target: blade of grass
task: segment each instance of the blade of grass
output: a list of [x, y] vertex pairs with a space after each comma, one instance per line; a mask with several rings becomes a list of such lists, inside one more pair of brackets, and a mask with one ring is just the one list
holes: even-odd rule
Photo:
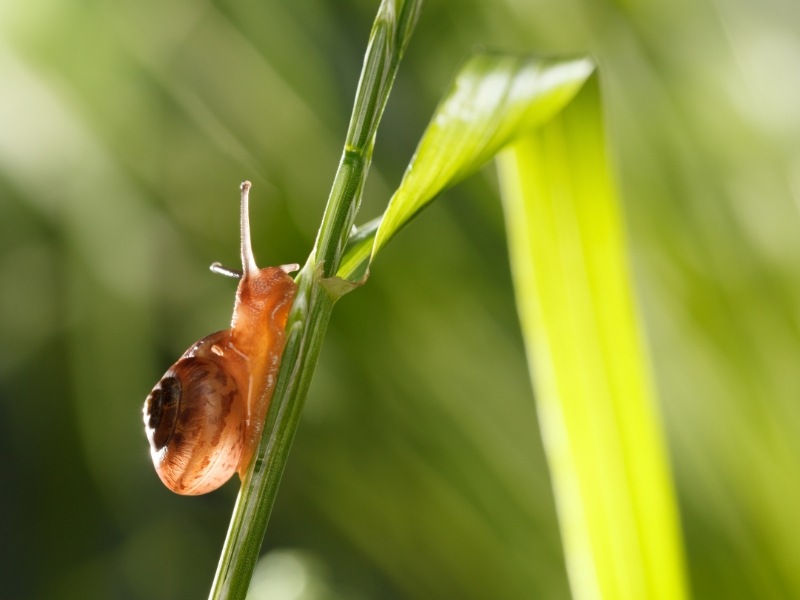
[[620, 216], [607, 165], [598, 86], [593, 64], [588, 59], [549, 60], [494, 54], [479, 54], [468, 61], [433, 117], [403, 179], [373, 235], [374, 223], [349, 250], [337, 275], [352, 281], [362, 280], [380, 248], [445, 189], [470, 174], [509, 144], [514, 148], [501, 155], [500, 170], [514, 279], [529, 361], [541, 417], [541, 427], [551, 469], [572, 589], [577, 598], [683, 598], [686, 594], [678, 519], [665, 451], [656, 416], [651, 383], [634, 309]]
[[524, 133], [547, 121], [568, 103], [595, 67], [587, 58], [551, 59], [495, 53], [478, 53], [471, 57], [460, 70], [450, 89], [436, 110], [424, 134], [397, 190], [392, 197], [370, 245], [364, 241], [349, 249], [337, 276], [352, 281], [362, 280], [368, 269], [368, 264], [391, 238], [443, 191], [473, 173], [491, 159], [499, 150]]
[[337, 271], [360, 203], [363, 186], [369, 168], [375, 135], [398, 65], [412, 32], [422, 4], [422, 0], [383, 0], [371, 32], [343, 154], [337, 171], [314, 249], [297, 278], [298, 291], [287, 325], [287, 340], [280, 371], [260, 444], [240, 489], [210, 594], [212, 600], [244, 600], [260, 550], [281, 477], [284, 469], [335, 300], [321, 281]]
[[677, 512], [663, 444], [654, 406], [654, 396], [637, 321], [620, 214], [606, 159], [597, 76], [593, 76], [570, 104], [546, 125], [524, 137], [499, 158], [500, 174], [517, 302], [539, 409], [542, 433], [553, 479], [571, 584], [577, 598], [674, 599], [686, 596]]

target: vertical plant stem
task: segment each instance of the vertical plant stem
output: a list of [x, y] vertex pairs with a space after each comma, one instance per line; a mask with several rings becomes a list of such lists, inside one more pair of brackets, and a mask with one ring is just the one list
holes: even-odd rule
[[210, 595], [211, 600], [244, 600], [260, 550], [279, 484], [296, 430], [336, 297], [323, 286], [323, 279], [333, 276], [337, 270], [360, 204], [364, 184], [370, 165], [375, 136], [400, 60], [409, 40], [422, 4], [422, 0], [383, 0], [372, 30], [357, 92], [344, 150], [334, 181], [313, 251], [297, 278], [298, 293], [287, 323], [287, 341], [277, 382], [259, 448], [240, 489]]

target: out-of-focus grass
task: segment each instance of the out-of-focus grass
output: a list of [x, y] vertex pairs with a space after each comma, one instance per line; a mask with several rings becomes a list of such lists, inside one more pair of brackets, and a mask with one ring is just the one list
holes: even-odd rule
[[[262, 264], [282, 264], [306, 256], [333, 175], [375, 2], [64, 3], [51, 0], [33, 4], [5, 2], [0, 11], [0, 448], [4, 459], [1, 582], [8, 598], [194, 598], [207, 593], [236, 486], [198, 500], [171, 496], [152, 474], [140, 425], [140, 402], [168, 363], [199, 336], [225, 325], [234, 287], [205, 271], [210, 261], [236, 262], [236, 184], [252, 179], [255, 248]], [[463, 57], [475, 44], [539, 52], [593, 52], [603, 69], [613, 151], [625, 202], [634, 261], [680, 498], [692, 589], [697, 597], [776, 598], [800, 595], [800, 544], [794, 510], [800, 500], [798, 301], [800, 297], [800, 38], [800, 6], [776, 2], [582, 3], [461, 0], [427, 5], [400, 71], [380, 134], [363, 215], [376, 214], [397, 181], [436, 101]], [[510, 284], [496, 187], [490, 173], [449, 193], [461, 199], [435, 206], [385, 251], [368, 287], [338, 305], [264, 547], [298, 550], [300, 570], [323, 580], [319, 597], [564, 597], [568, 595], [549, 482], [538, 438]]]

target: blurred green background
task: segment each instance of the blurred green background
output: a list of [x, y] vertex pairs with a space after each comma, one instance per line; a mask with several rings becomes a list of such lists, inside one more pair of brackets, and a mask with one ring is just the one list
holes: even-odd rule
[[[219, 1], [0, 0], [0, 450], [5, 478], [0, 493], [0, 596], [7, 598], [192, 599], [208, 594], [238, 485], [201, 498], [178, 498], [163, 487], [152, 470], [141, 423], [141, 405], [152, 385], [189, 344], [229, 322], [235, 283], [209, 274], [207, 264], [238, 262], [238, 182], [250, 178], [256, 255], [262, 265], [303, 261], [309, 252], [336, 165], [377, 0]], [[632, 254], [682, 513], [691, 586], [697, 598], [800, 598], [800, 169], [800, 4], [784, 0], [750, 1], [430, 0], [399, 73], [379, 135], [361, 222], [379, 214], [457, 65], [477, 46], [546, 53], [591, 52], [601, 64], [613, 157], [626, 209]], [[552, 498], [514, 308], [494, 172], [492, 168], [451, 192], [383, 252], [367, 285], [338, 304], [273, 515], [250, 596], [291, 599], [565, 598], [569, 596]]]

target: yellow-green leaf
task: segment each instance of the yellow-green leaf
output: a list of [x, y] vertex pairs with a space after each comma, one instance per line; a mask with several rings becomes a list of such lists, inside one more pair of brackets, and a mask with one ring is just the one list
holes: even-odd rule
[[685, 597], [682, 551], [675, 503], [648, 366], [637, 321], [621, 217], [606, 158], [597, 79], [594, 75], [570, 104], [544, 126], [520, 139], [499, 161], [513, 277], [541, 421], [541, 428], [553, 480], [571, 584], [577, 598], [672, 599]]
[[606, 160], [599, 89], [593, 63], [586, 58], [559, 60], [481, 53], [468, 61], [433, 117], [402, 180], [378, 226], [371, 224], [353, 239], [337, 275], [351, 281], [362, 281], [379, 250], [407, 223], [444, 190], [464, 178], [498, 154], [514, 284], [540, 416], [540, 424], [553, 481], [571, 586], [576, 599], [682, 599], [686, 594], [679, 520], [647, 361], [635, 309], [621, 216]]
[[347, 279], [359, 279], [365, 274], [368, 264], [396, 233], [444, 190], [473, 173], [496, 155], [498, 151], [521, 135], [552, 118], [571, 99], [594, 69], [594, 65], [588, 58], [560, 59], [544, 59], [527, 56], [480, 52], [469, 59], [459, 72], [451, 89], [437, 108], [420, 142], [400, 185], [389, 202], [371, 248], [363, 242], [354, 246], [345, 256], [337, 275]]

